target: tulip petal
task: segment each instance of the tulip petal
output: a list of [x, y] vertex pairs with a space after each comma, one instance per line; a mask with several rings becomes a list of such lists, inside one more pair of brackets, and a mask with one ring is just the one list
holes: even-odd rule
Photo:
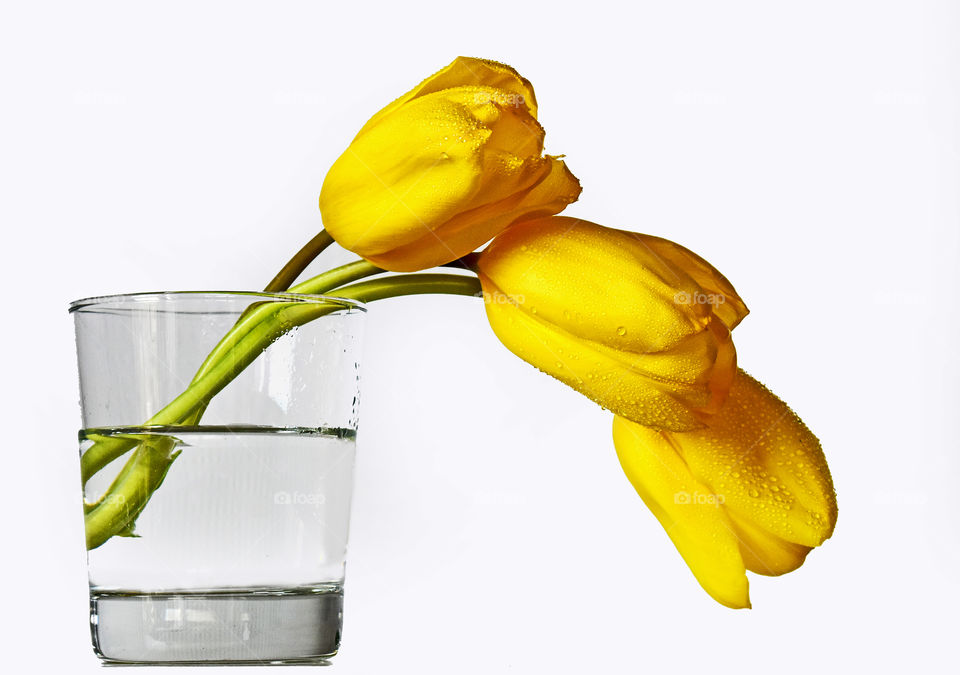
[[[678, 301], [677, 295], [697, 297], [705, 292], [686, 271], [646, 246], [647, 236], [616, 230], [575, 218], [552, 217], [524, 220], [503, 231], [479, 257], [478, 271], [485, 293], [498, 301], [487, 305], [488, 318], [497, 336], [514, 353], [619, 415], [648, 426], [677, 431], [694, 430], [721, 407], [736, 370], [736, 353], [727, 327], [710, 305]], [[701, 277], [712, 268], [703, 262]]]
[[[734, 358], [733, 343], [729, 340], [713, 346], [712, 358], [707, 333], [683, 343], [671, 352], [645, 354], [625, 353], [573, 335], [559, 327], [541, 320], [536, 313], [519, 308], [515, 299], [502, 291], [481, 273], [481, 281], [485, 294], [485, 307], [490, 325], [503, 344], [518, 356], [615, 413], [653, 427], [683, 431], [699, 428], [703, 425], [699, 411], [712, 409], [713, 393], [708, 385], [685, 381], [695, 371], [711, 375], [711, 360], [727, 364]], [[697, 359], [700, 363], [699, 368], [690, 364]]]
[[[708, 486], [696, 479], [682, 459], [665, 437], [620, 417], [615, 417], [613, 428], [614, 443], [623, 469], [640, 496], [659, 521], [702, 587], [718, 602], [730, 608], [750, 608], [749, 586], [738, 540], [726, 515]], [[651, 434], [660, 438], [651, 443]]]
[[480, 104], [474, 103], [481, 88], [461, 87], [456, 90], [443, 93], [445, 100], [457, 103], [482, 125], [490, 130], [490, 134], [479, 148], [482, 171], [480, 188], [472, 195], [470, 205], [465, 205], [465, 211], [472, 205], [478, 206], [492, 204], [511, 197], [539, 183], [549, 170], [547, 158], [541, 156], [543, 151], [544, 131], [536, 120], [524, 112], [500, 105], [496, 99], [503, 94], [492, 89], [486, 94], [488, 102]]
[[416, 239], [431, 230], [430, 224], [444, 221], [456, 215], [481, 187], [483, 171], [480, 149], [493, 132], [468, 114], [459, 103], [439, 98], [421, 98], [400, 109], [382, 123], [359, 135], [327, 173], [320, 195], [320, 206], [326, 228], [341, 245], [362, 255], [382, 252]]
[[719, 413], [708, 419], [706, 428], [683, 434], [674, 434], [672, 438], [694, 474], [725, 497], [725, 506], [738, 522], [745, 522], [787, 542], [807, 547], [817, 547], [832, 534], [837, 518], [837, 505], [831, 475], [818, 440], [790, 408], [759, 382], [740, 370], [734, 379], [727, 399]]
[[642, 237], [643, 244], [657, 255], [685, 272], [702, 289], [704, 297], [689, 298], [690, 301], [703, 301], [712, 305], [713, 312], [723, 321], [729, 330], [733, 330], [750, 311], [727, 278], [703, 258], [681, 245], [669, 240], [649, 235], [637, 235]]
[[746, 519], [739, 517], [732, 509], [726, 509], [726, 513], [732, 524], [746, 568], [752, 572], [769, 576], [778, 576], [793, 571], [801, 566], [812, 548], [787, 541], [767, 531]]
[[712, 307], [705, 303], [685, 302], [705, 292], [684, 271], [653, 252], [647, 244], [645, 235], [604, 227], [576, 218], [558, 216], [527, 221], [506, 231], [491, 244], [480, 259], [481, 271], [502, 288], [522, 283], [525, 307], [537, 309], [541, 318], [557, 325], [576, 324], [577, 335], [614, 348], [641, 354], [664, 350], [693, 333], [703, 331], [710, 320]]
[[[382, 255], [366, 254], [364, 258], [379, 266], [396, 272], [408, 272], [440, 265], [471, 252], [480, 244], [494, 237], [515, 222], [557, 213], [577, 199], [581, 190], [579, 182], [561, 160], [547, 156], [538, 163], [539, 179], [535, 184], [500, 201], [482, 205], [456, 215], [445, 222], [436, 231], [424, 232], [421, 237], [401, 246], [395, 246]], [[428, 244], [442, 239], [444, 245], [442, 250]]]
[[[779, 399], [761, 384], [738, 369], [725, 403], [719, 412], [708, 420], [704, 428], [686, 432], [661, 432], [618, 418], [615, 422], [615, 442], [624, 462], [624, 448], [639, 454], [639, 446], [656, 455], [681, 476], [681, 465], [707, 494], [717, 495], [726, 518], [719, 536], [726, 538], [730, 532], [737, 541], [744, 566], [752, 572], [774, 576], [793, 571], [802, 565], [808, 553], [831, 535], [837, 519], [836, 499], [829, 470], [818, 441], [797, 416]], [[638, 468], [623, 464], [628, 476], [636, 486]], [[642, 481], [649, 483], [655, 479], [649, 476]]]
[[436, 266], [468, 254], [519, 219], [556, 213], [579, 196], [579, 183], [560, 161], [542, 155], [544, 131], [525, 108], [508, 105], [509, 93], [481, 86], [459, 86], [453, 89], [418, 96], [358, 136], [327, 174], [319, 199], [326, 229], [342, 245], [387, 270], [405, 272]]
[[510, 66], [494, 61], [469, 57], [457, 57], [453, 62], [433, 75], [427, 78], [409, 92], [395, 100], [373, 116], [361, 130], [360, 134], [376, 125], [385, 117], [413, 99], [432, 93], [460, 86], [484, 86], [504, 91], [511, 95], [510, 103], [518, 107], [523, 107], [534, 119], [537, 114], [536, 98], [531, 83]]

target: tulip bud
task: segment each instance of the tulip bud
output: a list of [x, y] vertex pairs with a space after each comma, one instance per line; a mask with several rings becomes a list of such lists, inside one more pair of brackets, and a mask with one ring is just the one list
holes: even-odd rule
[[617, 230], [570, 217], [550, 217], [520, 223], [498, 236], [479, 256], [477, 266], [485, 296], [487, 316], [497, 337], [515, 354], [613, 412], [643, 425], [670, 430], [693, 430], [721, 406], [734, 375], [736, 358], [730, 331], [747, 313], [747, 309], [728, 281], [706, 261], [676, 243], [655, 237]]
[[831, 536], [837, 519], [837, 506], [831, 475], [818, 440], [786, 404], [743, 371], [738, 371], [722, 409], [708, 421], [706, 428], [683, 433], [656, 431], [616, 416], [613, 428], [614, 443], [623, 468], [636, 490], [661, 524], [704, 589], [719, 602], [733, 608], [750, 607], [746, 570], [775, 577], [800, 567], [809, 552]]
[[557, 213], [579, 197], [580, 184], [559, 158], [542, 155], [544, 132], [536, 119], [536, 103], [531, 84], [510, 67], [495, 62], [461, 57], [371, 118], [327, 174], [319, 198], [325, 228], [339, 244], [377, 265], [391, 271], [408, 272], [444, 264], [471, 252], [517, 221]]

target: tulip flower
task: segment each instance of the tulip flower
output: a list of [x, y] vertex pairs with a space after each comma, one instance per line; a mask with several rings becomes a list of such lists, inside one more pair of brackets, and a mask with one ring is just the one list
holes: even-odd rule
[[579, 182], [559, 158], [543, 154], [544, 131], [536, 119], [536, 100], [530, 83], [508, 66], [491, 61], [461, 57], [373, 116], [330, 169], [322, 186], [319, 203], [325, 228], [338, 243], [383, 269], [402, 272], [415, 271], [447, 263], [472, 252], [515, 222], [559, 212], [580, 195]]
[[684, 431], [700, 427], [722, 404], [736, 370], [736, 355], [729, 331], [749, 312], [731, 285], [712, 265], [682, 246], [660, 238], [612, 229], [579, 219], [557, 216], [522, 222], [503, 232], [477, 257], [477, 270], [484, 292], [487, 316], [496, 335], [510, 351], [620, 416], [655, 428]]
[[836, 499], [830, 473], [818, 440], [784, 402], [743, 371], [738, 371], [722, 409], [711, 417], [704, 429], [680, 433], [651, 429], [616, 416], [612, 435], [622, 467], [644, 502], [656, 516], [703, 588], [717, 601], [733, 609], [750, 607], [746, 570], [765, 575], [780, 575], [799, 568], [810, 551], [831, 536], [837, 519]]
[[[326, 230], [317, 234], [274, 277], [266, 291], [332, 296], [331, 302], [303, 303], [278, 301], [253, 304], [217, 344], [184, 391], [145, 421], [145, 428], [198, 425], [212, 399], [285, 332], [342, 308], [335, 297], [367, 302], [419, 294], [483, 295], [489, 324], [502, 343], [516, 355], [614, 413], [613, 440], [623, 470], [705, 590], [720, 603], [733, 608], [750, 607], [747, 571], [776, 576], [798, 569], [810, 551], [831, 536], [838, 514], [831, 476], [819, 441], [785, 403], [739, 368], [731, 332], [749, 312], [731, 283], [703, 258], [673, 241], [556, 215], [580, 196], [580, 184], [559, 157], [545, 155], [533, 86], [513, 69], [497, 62], [461, 57], [374, 115], [329, 170], [318, 201]], [[89, 549], [133, 532], [135, 522], [179, 453], [126, 433], [123, 439], [95, 438], [80, 460], [84, 483], [127, 454], [124, 467], [97, 501], [84, 504]], [[291, 286], [308, 265], [334, 240], [362, 258]], [[477, 274], [382, 274], [386, 272], [414, 272], [458, 260]]]

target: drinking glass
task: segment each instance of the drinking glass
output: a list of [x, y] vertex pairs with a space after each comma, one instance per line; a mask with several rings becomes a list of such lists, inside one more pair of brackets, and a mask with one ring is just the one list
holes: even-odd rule
[[235, 292], [178, 292], [122, 295], [78, 300], [70, 306], [76, 329], [82, 421], [79, 434], [90, 591], [90, 618], [94, 650], [103, 661], [127, 663], [176, 663], [297, 662], [322, 660], [337, 653], [341, 637], [344, 569], [352, 489], [359, 392], [359, 351], [364, 311], [359, 303], [329, 297]]

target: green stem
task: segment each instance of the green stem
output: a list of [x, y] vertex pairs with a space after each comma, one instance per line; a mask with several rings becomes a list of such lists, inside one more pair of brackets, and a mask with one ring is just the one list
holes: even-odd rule
[[[328, 271], [290, 288], [289, 294], [320, 295], [344, 285], [386, 271], [365, 261], [356, 261]], [[204, 375], [215, 364], [234, 348], [238, 341], [276, 309], [274, 301], [264, 301], [249, 309], [207, 357], [194, 378], [193, 382]]]
[[[229, 353], [239, 341], [276, 309], [276, 302], [267, 301], [256, 303], [247, 309], [236, 323], [206, 358], [190, 384], [194, 384]], [[289, 292], [299, 294], [321, 294], [344, 285], [385, 271], [365, 261], [356, 261], [318, 275], [291, 288]], [[81, 479], [83, 485], [101, 469], [114, 460], [136, 447], [141, 441], [131, 437], [100, 437], [81, 457]], [[191, 418], [181, 419], [180, 424], [197, 424], [205, 406], [200, 406]], [[99, 501], [86, 505], [87, 512], [99, 505]], [[145, 424], [159, 424], [159, 422], [149, 421]]]
[[462, 257], [445, 264], [441, 266], [457, 269], [467, 270], [476, 273], [478, 272], [478, 262], [480, 254], [479, 252], [472, 252]]
[[287, 290], [296, 279], [316, 257], [332, 244], [334, 240], [325, 230], [321, 230], [317, 235], [306, 244], [285, 265], [264, 289], [265, 293], [281, 292]]
[[[331, 300], [314, 303], [269, 301], [250, 314], [259, 320], [238, 323], [214, 350], [220, 355], [215, 359], [208, 358], [187, 389], [146, 422], [144, 426], [176, 426], [187, 420], [197, 420], [208, 402], [279, 337], [293, 328], [325, 315], [344, 309], [344, 305]], [[176, 438], [158, 436], [155, 441], [145, 442], [134, 439], [117, 439], [131, 444], [128, 450], [140, 443], [140, 448], [134, 453], [100, 500], [90, 506], [85, 518], [88, 549], [96, 548], [116, 534], [129, 529], [163, 479], [176, 456]], [[339, 298], [364, 302], [415, 294], [447, 294], [477, 296], [480, 292], [479, 280], [473, 276], [436, 274], [407, 274], [362, 282], [333, 289]], [[367, 263], [355, 263], [349, 272], [341, 268], [331, 271], [329, 279], [355, 277], [365, 270], [368, 276], [382, 271]], [[113, 453], [98, 450], [95, 457], [82, 468], [82, 475], [89, 476], [98, 470], [97, 465]], [[83, 454], [82, 462], [94, 447]]]

